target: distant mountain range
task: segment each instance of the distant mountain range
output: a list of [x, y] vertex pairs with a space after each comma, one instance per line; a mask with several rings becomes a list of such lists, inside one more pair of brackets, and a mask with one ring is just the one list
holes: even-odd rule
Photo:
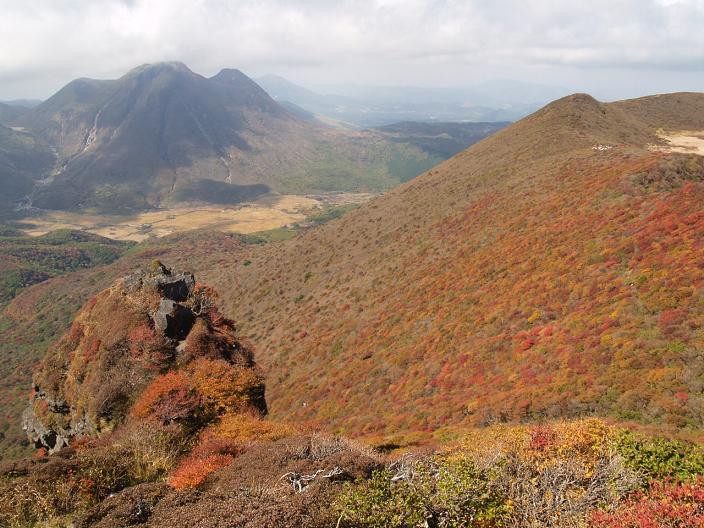
[[509, 125], [509, 122], [486, 122], [470, 123], [434, 122], [402, 122], [375, 128], [376, 131], [387, 136], [392, 140], [413, 145], [436, 157], [443, 159], [451, 157], [464, 150], [469, 146], [479, 141]]
[[[50, 98], [34, 107], [0, 104], [0, 122], [6, 126], [0, 135], [0, 154], [13, 161], [6, 164], [0, 183], [7, 204], [27, 196], [24, 205], [52, 209], [97, 208], [118, 211], [150, 208], [180, 202], [236, 203], [270, 191], [289, 193], [337, 191], [381, 191], [408, 180], [445, 158], [415, 141], [407, 142], [381, 131], [342, 130], [325, 125], [310, 112], [290, 102], [278, 103], [253, 81], [238, 70], [226, 69], [209, 79], [197, 74], [181, 63], [162, 63], [139, 66], [116, 80], [75, 79]], [[31, 152], [31, 162], [23, 157]]]
[[15, 99], [11, 100], [0, 101], [0, 105], [3, 104], [9, 106], [22, 108], [26, 108], [28, 109], [37, 106], [43, 102], [39, 99]]
[[376, 86], [344, 85], [336, 86], [331, 94], [321, 94], [295, 84], [280, 76], [268, 75], [255, 79], [276, 101], [294, 104], [321, 117], [337, 121], [342, 124], [360, 127], [377, 127], [404, 121], [435, 121], [439, 122], [478, 121], [513, 121], [523, 117], [550, 101], [567, 94], [566, 89], [516, 81], [489, 81], [467, 88], [427, 88], [403, 86], [380, 87]]

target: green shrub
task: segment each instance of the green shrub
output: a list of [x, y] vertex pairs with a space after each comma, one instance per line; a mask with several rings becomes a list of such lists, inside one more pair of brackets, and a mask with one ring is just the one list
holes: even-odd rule
[[704, 451], [699, 447], [676, 440], [669, 440], [661, 438], [648, 438], [637, 435], [629, 431], [620, 431], [615, 437], [613, 443], [616, 452], [624, 458], [627, 466], [637, 471], [649, 479], [661, 479], [670, 477], [681, 479], [691, 479], [699, 475], [704, 475]]
[[392, 482], [392, 474], [389, 470], [375, 471], [370, 480], [346, 486], [338, 505], [342, 518], [355, 526], [370, 528], [387, 528], [406, 526], [422, 526], [425, 519], [424, 505], [420, 493], [406, 483], [396, 484]]
[[480, 526], [497, 526], [509, 511], [505, 500], [494, 491], [488, 476], [479, 472], [473, 462], [464, 456], [438, 457], [418, 462], [397, 463], [384, 470], [375, 472], [369, 480], [352, 484], [347, 484], [337, 503], [337, 507], [345, 526], [372, 528], [404, 528], [434, 526], [453, 528]]

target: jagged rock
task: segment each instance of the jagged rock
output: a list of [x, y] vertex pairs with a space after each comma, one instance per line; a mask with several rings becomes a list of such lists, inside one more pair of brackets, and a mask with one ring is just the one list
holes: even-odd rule
[[152, 316], [155, 328], [171, 339], [182, 340], [187, 336], [191, 329], [195, 320], [195, 315], [191, 309], [175, 302], [169, 298], [161, 299], [157, 310]]
[[[200, 358], [225, 361], [235, 368], [255, 368], [251, 351], [237, 340], [232, 322], [221, 317], [211, 318], [212, 300], [201, 291], [196, 292], [194, 275], [187, 272], [174, 272], [159, 263], [146, 273], [137, 273], [124, 278], [89, 301], [78, 314], [70, 331], [49, 349], [36, 375], [32, 401], [24, 416], [23, 426], [31, 443], [53, 453], [69, 445], [74, 437], [108, 434], [125, 421], [137, 396], [156, 375]], [[251, 388], [251, 407], [264, 416], [266, 407], [263, 386]]]
[[192, 295], [195, 285], [195, 278], [193, 274], [188, 272], [175, 272], [160, 265], [158, 273], [138, 273], [128, 276], [123, 279], [123, 287], [128, 291], [136, 291], [145, 286], [154, 288], [163, 298], [178, 302], [184, 302]]
[[82, 418], [73, 417], [68, 423], [68, 428], [61, 427], [56, 424], [49, 426], [45, 425], [37, 415], [35, 409], [35, 403], [44, 401], [48, 412], [57, 415], [69, 415], [71, 409], [65, 399], [53, 399], [36, 387], [29, 406], [22, 414], [22, 427], [31, 443], [37, 448], [43, 448], [52, 454], [69, 445], [70, 439], [83, 434], [92, 434], [95, 428], [84, 415]]
[[28, 407], [24, 412], [22, 416], [22, 427], [31, 443], [37, 448], [46, 448], [50, 454], [68, 445], [69, 441], [69, 436], [61, 433], [54, 429], [45, 426], [37, 417], [32, 407]]
[[177, 275], [163, 275], [154, 279], [149, 279], [144, 282], [148, 284], [153, 283], [164, 298], [172, 300], [176, 302], [182, 302], [186, 301], [193, 291], [195, 284], [195, 280], [193, 275], [189, 273], [182, 273]]

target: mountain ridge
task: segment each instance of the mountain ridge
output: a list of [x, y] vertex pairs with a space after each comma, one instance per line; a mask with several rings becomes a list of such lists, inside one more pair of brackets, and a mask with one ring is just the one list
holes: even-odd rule
[[76, 79], [46, 101], [22, 114], [16, 123], [56, 149], [59, 159], [53, 171], [32, 194], [33, 204], [41, 208], [64, 209], [100, 207], [128, 210], [156, 207], [185, 199], [208, 201], [200, 190], [203, 182], [227, 195], [227, 186], [265, 185], [276, 192], [383, 189], [403, 177], [394, 165], [399, 159], [404, 170], [429, 158], [426, 154], [413, 146], [394, 144], [373, 133], [335, 131], [321, 124], [300, 118], [279, 105], [260, 87], [239, 70], [226, 68], [209, 78], [197, 74], [181, 63], [142, 64], [115, 80]]

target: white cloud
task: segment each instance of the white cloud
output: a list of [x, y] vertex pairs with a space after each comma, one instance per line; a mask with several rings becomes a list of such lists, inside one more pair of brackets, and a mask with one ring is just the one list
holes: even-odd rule
[[[44, 96], [76, 76], [113, 77], [140, 63], [164, 60], [181, 60], [200, 73], [211, 74], [223, 67], [238, 67], [250, 73], [276, 72], [313, 82], [356, 81], [368, 83], [458, 84], [492, 76], [541, 79], [545, 82], [596, 82], [609, 69], [616, 69], [623, 78], [651, 79], [655, 87], [664, 80], [658, 76], [668, 75], [670, 84], [677, 85], [674, 74], [696, 84], [704, 78], [704, 0], [593, 0], [589, 2], [560, 0], [495, 0], [491, 2], [477, 0], [97, 0], [0, 0], [0, 35], [4, 36], [0, 53], [0, 98], [21, 95]], [[641, 72], [634, 77], [623, 70]]]

